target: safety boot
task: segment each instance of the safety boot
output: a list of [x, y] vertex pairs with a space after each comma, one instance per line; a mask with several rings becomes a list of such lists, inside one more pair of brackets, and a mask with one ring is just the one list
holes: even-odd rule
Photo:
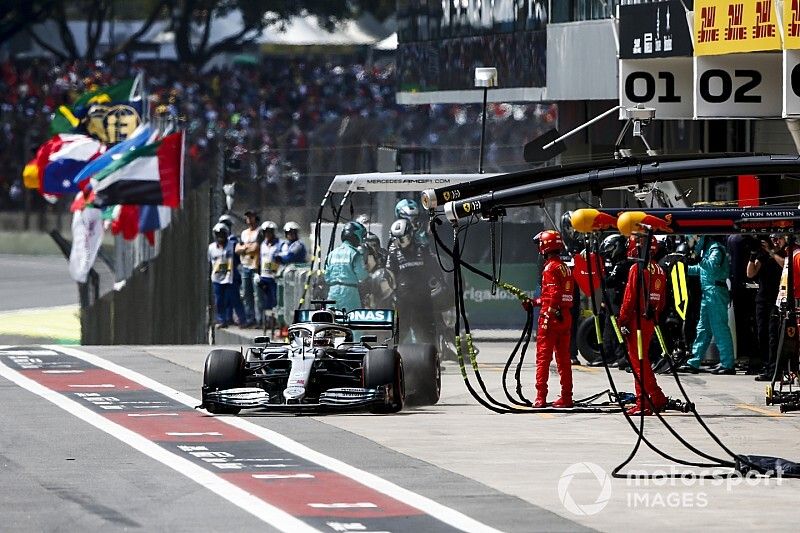
[[645, 416], [650, 416], [654, 413], [649, 409], [643, 409], [637, 404], [627, 410], [627, 414], [632, 417], [634, 416], [638, 416], [642, 415], [642, 411]]
[[553, 402], [552, 407], [557, 408], [569, 408], [573, 407], [573, 403], [572, 396], [568, 395], [562, 394], [558, 399]]
[[546, 406], [546, 392], [537, 392], [537, 395], [533, 405], [536, 408], [541, 408]]

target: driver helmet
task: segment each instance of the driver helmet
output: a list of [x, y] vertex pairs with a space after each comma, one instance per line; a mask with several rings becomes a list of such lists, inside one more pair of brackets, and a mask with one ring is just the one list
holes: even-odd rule
[[540, 254], [547, 254], [554, 251], [561, 252], [564, 248], [564, 244], [560, 232], [553, 230], [544, 230], [546, 231], [539, 232], [533, 239], [537, 246]]
[[346, 224], [341, 233], [341, 238], [343, 242], [347, 242], [356, 247], [360, 246], [364, 242], [367, 232], [365, 227], [359, 222], [351, 221]]
[[401, 218], [395, 221], [392, 225], [390, 230], [392, 237], [396, 239], [400, 246], [404, 248], [411, 244], [412, 240], [412, 228], [409, 221]]

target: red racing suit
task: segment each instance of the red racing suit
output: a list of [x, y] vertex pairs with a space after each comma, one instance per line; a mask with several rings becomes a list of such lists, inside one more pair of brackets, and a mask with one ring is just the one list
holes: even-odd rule
[[545, 399], [548, 389], [549, 368], [554, 351], [561, 384], [561, 398], [572, 399], [572, 379], [570, 345], [572, 315], [570, 310], [573, 304], [574, 280], [570, 269], [557, 255], [546, 258], [542, 274], [541, 295], [535, 303], [541, 302], [541, 309], [538, 320], [536, 360], [536, 380], [537, 398]]
[[[667, 403], [667, 399], [658, 385], [649, 359], [648, 352], [650, 344], [658, 318], [666, 303], [666, 275], [661, 266], [651, 261], [644, 275], [644, 283], [647, 288], [648, 301], [645, 305], [645, 294], [640, 294], [639, 263], [635, 263], [630, 269], [620, 311], [619, 322], [620, 327], [625, 327], [629, 332], [626, 337], [628, 355], [634, 374], [638, 409], [660, 410]], [[637, 327], [642, 329], [642, 360], [638, 358]], [[644, 397], [640, 384], [640, 378], [654, 405], [642, 401]], [[640, 300], [637, 305], [637, 294]]]

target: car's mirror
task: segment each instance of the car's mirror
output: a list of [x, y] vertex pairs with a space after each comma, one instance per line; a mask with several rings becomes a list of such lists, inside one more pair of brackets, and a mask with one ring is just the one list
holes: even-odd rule
[[254, 344], [270, 344], [271, 340], [270, 337], [266, 336], [258, 336], [254, 338]]
[[359, 340], [363, 343], [377, 343], [378, 338], [377, 335], [362, 335]]

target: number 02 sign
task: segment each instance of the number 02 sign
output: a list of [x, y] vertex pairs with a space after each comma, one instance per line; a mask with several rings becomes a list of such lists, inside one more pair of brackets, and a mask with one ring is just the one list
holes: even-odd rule
[[800, 115], [800, 50], [786, 50], [784, 53], [784, 83], [783, 87], [784, 109], [784, 116], [796, 116]]
[[781, 101], [783, 72], [781, 53], [749, 53], [717, 56], [698, 56], [694, 58], [695, 71], [694, 76], [694, 114], [696, 118], [729, 118], [778, 117], [782, 116], [783, 106]]

